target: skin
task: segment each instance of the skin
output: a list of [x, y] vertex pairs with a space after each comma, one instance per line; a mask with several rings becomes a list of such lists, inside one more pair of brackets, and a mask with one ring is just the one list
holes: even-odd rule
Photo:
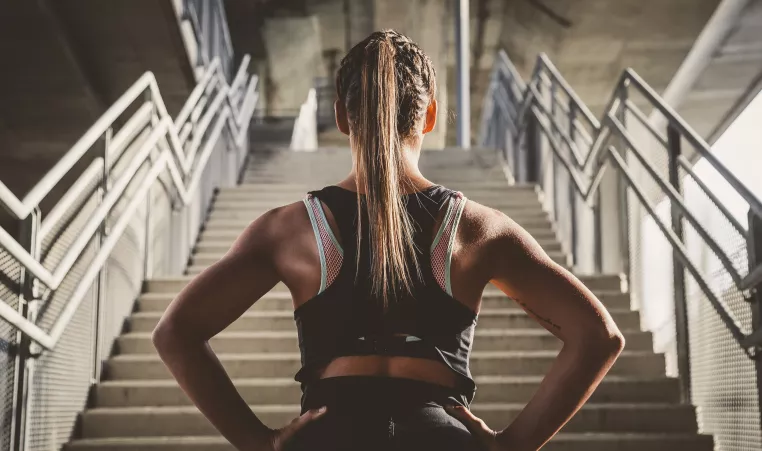
[[[450, 414], [462, 421], [490, 450], [537, 451], [564, 425], [585, 402], [615, 361], [624, 346], [623, 336], [604, 307], [582, 283], [566, 270], [551, 260], [531, 236], [503, 213], [470, 201], [466, 205], [456, 236], [451, 272], [453, 297], [475, 311], [479, 312], [482, 291], [490, 282], [513, 299], [532, 317], [563, 342], [563, 347], [537, 392], [511, 425], [496, 432], [465, 408], [449, 408]], [[234, 321], [280, 281], [290, 289], [296, 308], [317, 294], [320, 283], [320, 263], [313, 231], [304, 205], [299, 202], [269, 211], [248, 226], [224, 257], [193, 280], [170, 305], [154, 331], [153, 340], [159, 354], [184, 391], [221, 433], [238, 449], [244, 451], [278, 451], [289, 438], [304, 425], [321, 417], [326, 410], [309, 411], [282, 429], [272, 430], [261, 423], [240, 396], [207, 342]], [[444, 364], [424, 359], [381, 356], [338, 357], [321, 370], [320, 377], [347, 375], [379, 375], [417, 379], [450, 386], [455, 384], [455, 376]], [[406, 192], [417, 191], [432, 185], [419, 171], [418, 162], [423, 135], [435, 128], [437, 104], [433, 100], [417, 126], [404, 143]], [[343, 103], [336, 102], [337, 125], [347, 136], [351, 133]], [[337, 185], [355, 191], [361, 178], [354, 163], [352, 173]], [[329, 223], [337, 230], [330, 211], [326, 210]]]

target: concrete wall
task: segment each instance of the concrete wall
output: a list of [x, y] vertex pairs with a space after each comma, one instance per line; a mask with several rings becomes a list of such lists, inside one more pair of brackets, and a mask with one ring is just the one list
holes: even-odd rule
[[432, 60], [437, 76], [437, 100], [439, 108], [438, 125], [424, 140], [424, 149], [440, 149], [445, 146], [447, 133], [449, 128], [448, 120], [447, 63], [447, 47], [446, 43], [447, 29], [447, 6], [449, 2], [438, 0], [376, 0], [375, 7], [375, 29], [392, 28], [408, 36], [419, 44]]
[[269, 77], [268, 109], [272, 115], [294, 115], [306, 99], [309, 91], [314, 85], [315, 78], [327, 76], [322, 54], [323, 48], [319, 20], [315, 15], [305, 17], [289, 17], [268, 19], [264, 26], [263, 34], [266, 48]]

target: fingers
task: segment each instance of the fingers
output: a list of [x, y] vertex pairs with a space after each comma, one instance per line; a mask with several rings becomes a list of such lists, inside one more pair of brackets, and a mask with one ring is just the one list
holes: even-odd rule
[[468, 409], [463, 406], [446, 406], [445, 408], [448, 413], [463, 423], [469, 430], [473, 434], [483, 438], [494, 438], [495, 433], [492, 429], [488, 427], [484, 421], [477, 417]]
[[280, 450], [284, 443], [288, 442], [290, 438], [294, 436], [297, 432], [311, 422], [321, 418], [326, 413], [327, 408], [324, 406], [318, 409], [313, 409], [306, 412], [293, 420], [287, 425], [280, 429], [276, 435], [274, 450]]
[[310, 422], [315, 420], [321, 417], [325, 414], [327, 410], [326, 405], [318, 409], [313, 409], [306, 412], [299, 417], [295, 419], [292, 423], [294, 430], [297, 430], [304, 426]]

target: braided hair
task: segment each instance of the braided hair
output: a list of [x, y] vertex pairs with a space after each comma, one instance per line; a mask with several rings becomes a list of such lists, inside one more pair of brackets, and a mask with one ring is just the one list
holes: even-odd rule
[[[342, 60], [336, 76], [337, 99], [345, 106], [348, 116], [352, 145], [357, 151], [357, 166], [361, 174], [369, 220], [372, 291], [384, 300], [384, 305], [401, 290], [411, 292], [413, 275], [408, 263], [412, 261], [415, 275], [420, 278], [420, 267], [416, 258], [412, 223], [406, 212], [400, 186], [407, 182], [403, 177], [403, 156], [401, 152], [402, 143], [412, 135], [436, 95], [436, 77], [432, 62], [419, 46], [407, 37], [393, 30], [375, 32], [353, 47]], [[358, 223], [358, 262], [362, 227], [361, 219]], [[361, 199], [358, 195], [358, 209], [361, 205]]]

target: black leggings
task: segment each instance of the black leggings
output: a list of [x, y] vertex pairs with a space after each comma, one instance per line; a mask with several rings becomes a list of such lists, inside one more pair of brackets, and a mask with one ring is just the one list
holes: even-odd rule
[[305, 391], [302, 410], [315, 409], [325, 405], [328, 409], [325, 415], [306, 426], [294, 436], [285, 447], [286, 451], [406, 451], [434, 450], [443, 451], [475, 451], [481, 449], [477, 441], [461, 422], [449, 415], [444, 409], [444, 405], [462, 404], [462, 400], [453, 390], [432, 384], [411, 380], [385, 377], [347, 376], [323, 379], [310, 384]]

